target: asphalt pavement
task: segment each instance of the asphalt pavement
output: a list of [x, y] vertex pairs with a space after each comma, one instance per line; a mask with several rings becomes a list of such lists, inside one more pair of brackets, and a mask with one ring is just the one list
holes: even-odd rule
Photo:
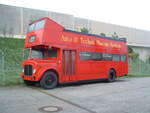
[[107, 83], [101, 82], [86, 84], [78, 84], [66, 85], [60, 86], [55, 89], [51, 90], [44, 90], [39, 87], [28, 87], [24, 85], [17, 86], [1, 87], [0, 88], [0, 113], [44, 113], [44, 111], [43, 112], [43, 107], [51, 106], [49, 107], [51, 108], [44, 109], [45, 110], [50, 111], [49, 113], [150, 113], [150, 77], [146, 77], [144, 78], [119, 78], [116, 82], [112, 83]]

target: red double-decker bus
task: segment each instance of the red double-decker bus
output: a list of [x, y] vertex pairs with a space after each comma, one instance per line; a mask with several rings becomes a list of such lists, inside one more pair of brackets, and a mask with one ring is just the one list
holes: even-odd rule
[[22, 71], [23, 71], [20, 75], [26, 84], [29, 85], [39, 82], [41, 86], [46, 89], [50, 89], [56, 87], [60, 83], [76, 82], [90, 80], [105, 79], [109, 82], [115, 81], [116, 77], [127, 75], [128, 71], [128, 55], [126, 41], [124, 38], [117, 39], [109, 37], [104, 37], [97, 35], [93, 34], [89, 34], [68, 30], [52, 20], [48, 18], [43, 18], [33, 22], [29, 26], [28, 33], [26, 34], [25, 43], [25, 48], [29, 50], [29, 58], [22, 63]]

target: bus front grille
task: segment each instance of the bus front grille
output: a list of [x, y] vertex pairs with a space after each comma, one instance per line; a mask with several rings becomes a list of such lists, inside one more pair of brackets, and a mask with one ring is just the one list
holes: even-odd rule
[[32, 76], [32, 70], [33, 72], [32, 67], [32, 65], [25, 65], [24, 68], [24, 74], [27, 76]]

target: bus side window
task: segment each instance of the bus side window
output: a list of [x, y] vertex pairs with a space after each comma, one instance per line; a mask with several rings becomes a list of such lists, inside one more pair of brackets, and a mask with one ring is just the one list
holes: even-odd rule
[[120, 61], [121, 60], [120, 55], [115, 55], [117, 54], [113, 55], [112, 60], [113, 61]]
[[91, 56], [92, 54], [88, 52], [80, 52], [80, 60], [82, 61], [86, 61], [91, 60]]
[[121, 61], [126, 61], [126, 55], [121, 55]]
[[92, 60], [97, 61], [101, 61], [102, 59], [102, 54], [100, 53], [92, 53]]
[[103, 53], [103, 60], [106, 61], [112, 61], [112, 55], [110, 54]]

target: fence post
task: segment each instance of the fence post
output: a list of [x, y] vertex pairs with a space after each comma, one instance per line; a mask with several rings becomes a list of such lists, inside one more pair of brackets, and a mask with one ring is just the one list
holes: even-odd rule
[[2, 50], [2, 77], [3, 85], [5, 85], [5, 62], [4, 59], [5, 61], [4, 56], [4, 52]]
[[2, 81], [2, 85], [5, 85], [5, 64], [4, 57], [4, 53], [1, 49], [0, 51], [1, 55], [1, 69]]

